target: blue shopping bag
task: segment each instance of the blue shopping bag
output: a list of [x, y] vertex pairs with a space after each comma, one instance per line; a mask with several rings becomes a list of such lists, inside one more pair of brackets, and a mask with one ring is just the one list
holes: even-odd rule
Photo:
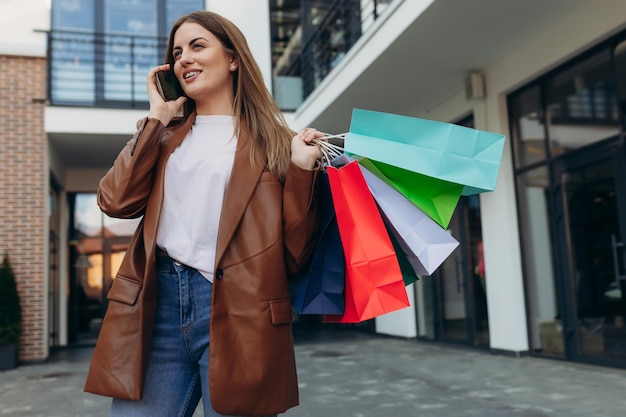
[[292, 302], [295, 310], [300, 314], [326, 314], [341, 315], [344, 311], [344, 298], [345, 276], [344, 254], [332, 200], [328, 176], [326, 172], [321, 172], [318, 177], [318, 181], [316, 193], [320, 220], [320, 232], [311, 262], [308, 268], [291, 283]]
[[353, 109], [350, 130], [345, 139], [344, 149], [346, 153], [357, 155], [434, 178], [463, 185], [462, 195], [471, 195], [486, 191], [492, 191], [495, 187], [505, 139], [504, 135], [483, 131], [447, 123], [392, 114], [358, 109]]

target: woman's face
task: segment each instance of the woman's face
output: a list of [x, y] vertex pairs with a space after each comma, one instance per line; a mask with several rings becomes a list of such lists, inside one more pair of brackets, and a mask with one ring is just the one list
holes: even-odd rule
[[194, 100], [199, 113], [205, 107], [228, 106], [228, 110], [232, 109], [233, 97], [233, 82], [232, 75], [238, 64], [232, 57], [227, 54], [219, 40], [209, 31], [197, 23], [186, 22], [181, 25], [175, 33], [173, 45], [174, 71], [187, 96]]

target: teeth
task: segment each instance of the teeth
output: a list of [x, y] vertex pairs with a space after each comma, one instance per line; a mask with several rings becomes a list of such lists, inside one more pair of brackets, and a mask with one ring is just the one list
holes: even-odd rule
[[190, 72], [185, 75], [185, 79], [187, 79], [195, 75], [199, 74], [199, 71], [194, 71]]

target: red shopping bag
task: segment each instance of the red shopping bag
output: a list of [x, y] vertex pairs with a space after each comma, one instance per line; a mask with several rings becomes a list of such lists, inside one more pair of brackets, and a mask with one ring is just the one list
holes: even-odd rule
[[328, 167], [327, 171], [345, 259], [345, 307], [343, 315], [324, 315], [324, 322], [347, 323], [358, 323], [409, 306], [409, 302], [406, 291], [402, 274], [395, 251], [375, 202], [370, 192], [357, 162], [353, 161], [341, 168]]

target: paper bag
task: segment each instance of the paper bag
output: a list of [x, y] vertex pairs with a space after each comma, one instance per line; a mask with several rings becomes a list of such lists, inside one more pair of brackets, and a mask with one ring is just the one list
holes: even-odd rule
[[356, 323], [409, 306], [402, 275], [393, 247], [375, 202], [364, 179], [357, 162], [353, 161], [341, 168], [327, 167], [333, 201], [345, 258], [345, 309], [343, 315], [324, 315], [324, 322]]
[[463, 196], [494, 190], [501, 159], [505, 136], [447, 123], [365, 110], [353, 109], [350, 130], [346, 137], [344, 146], [345, 152], [358, 155], [434, 178], [463, 185]]

